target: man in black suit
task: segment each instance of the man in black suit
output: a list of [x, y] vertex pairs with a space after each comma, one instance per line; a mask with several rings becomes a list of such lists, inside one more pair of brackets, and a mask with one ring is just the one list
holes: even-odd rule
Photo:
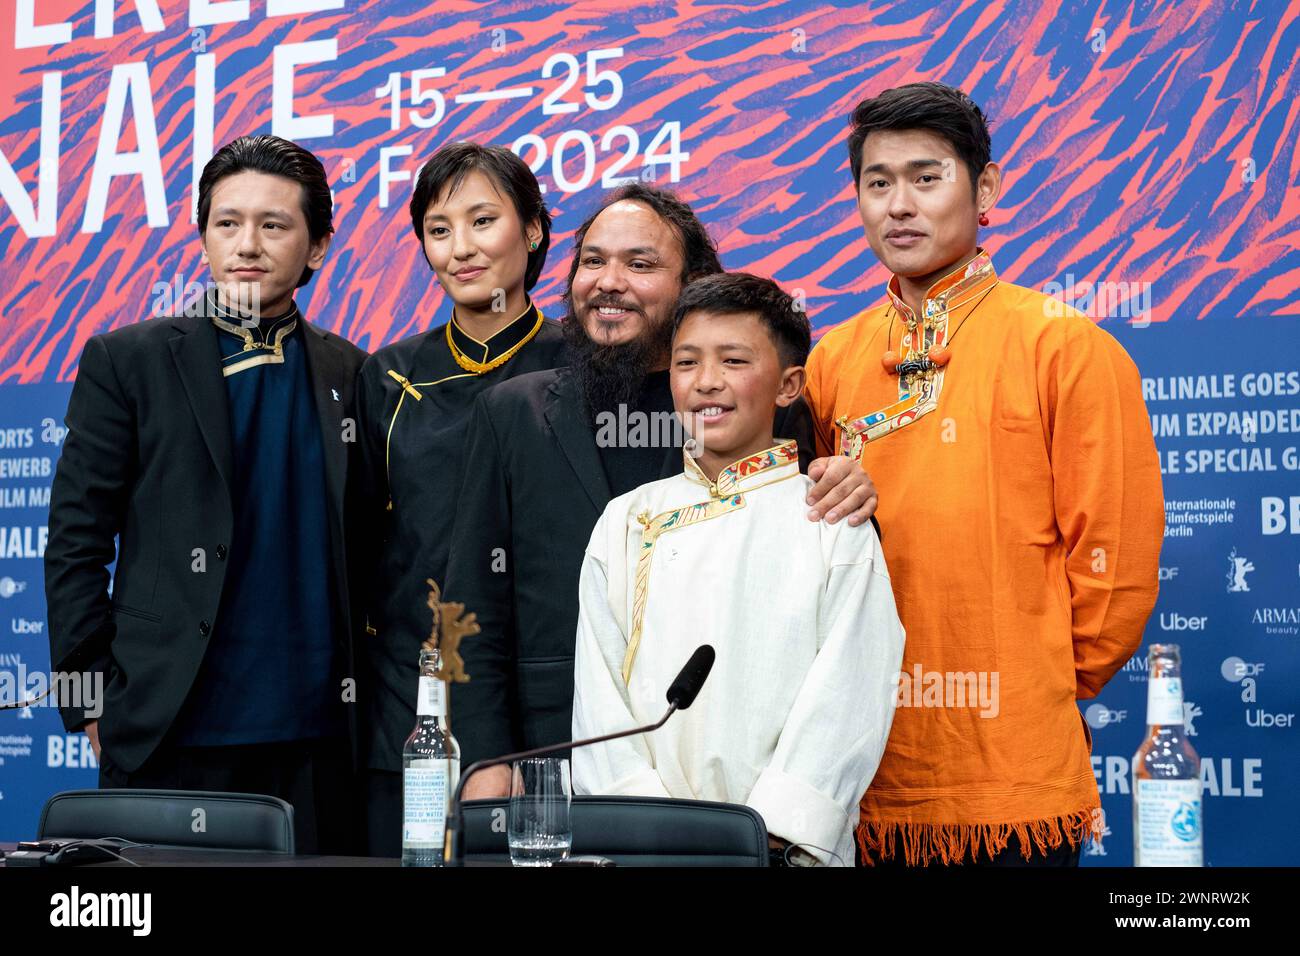
[[[563, 327], [569, 349], [570, 367], [521, 375], [482, 394], [474, 409], [445, 593], [476, 614], [482, 632], [459, 645], [470, 682], [453, 685], [450, 715], [462, 752], [462, 765], [516, 750], [560, 742], [570, 738], [579, 577], [583, 555], [594, 525], [611, 499], [642, 484], [681, 472], [681, 432], [664, 442], [663, 422], [673, 411], [667, 371], [672, 318], [681, 288], [692, 279], [723, 271], [714, 246], [692, 209], [668, 192], [636, 183], [615, 192], [577, 232], [568, 285], [569, 313]], [[844, 458], [812, 460], [813, 438], [810, 414], [801, 400], [779, 415], [774, 426], [779, 437], [798, 439], [802, 462], [817, 483], [809, 500], [809, 519], [869, 521], [877, 500], [870, 480], [856, 463]], [[466, 783], [467, 799], [507, 795], [509, 768], [490, 768]]]
[[352, 436], [349, 407], [364, 351], [304, 320], [293, 296], [322, 265], [332, 234], [332, 199], [324, 168], [312, 153], [275, 136], [242, 137], [222, 148], [206, 166], [199, 184], [198, 223], [203, 255], [214, 279], [206, 296], [171, 314], [91, 337], [84, 348], [65, 420], [69, 429], [52, 487], [45, 576], [53, 670], [102, 675], [104, 698], [94, 710], [60, 708], [67, 730], [85, 729], [100, 762], [100, 786], [264, 792], [294, 803], [298, 850], [345, 851], [352, 845], [351, 795], [356, 741], [343, 507]]

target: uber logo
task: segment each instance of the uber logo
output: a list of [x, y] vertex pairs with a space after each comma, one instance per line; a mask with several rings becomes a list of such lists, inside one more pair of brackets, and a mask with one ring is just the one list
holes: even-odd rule
[[1207, 629], [1208, 616], [1188, 617], [1176, 612], [1162, 612], [1159, 618], [1159, 623], [1162, 630], [1171, 631], [1201, 631]]
[[1246, 719], [1247, 726], [1254, 728], [1263, 727], [1293, 727], [1294, 713], [1271, 713], [1257, 707], [1253, 711], [1247, 710]]

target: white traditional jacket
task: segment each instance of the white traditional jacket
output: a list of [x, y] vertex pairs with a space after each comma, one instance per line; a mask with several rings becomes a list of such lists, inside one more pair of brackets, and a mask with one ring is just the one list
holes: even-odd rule
[[728, 466], [711, 482], [687, 452], [683, 474], [642, 486], [611, 501], [591, 535], [581, 574], [573, 720], [574, 738], [595, 736], [654, 722], [663, 715], [669, 683], [699, 645], [712, 644], [717, 660], [693, 707], [676, 714], [658, 731], [573, 751], [574, 788], [577, 793], [665, 796], [746, 804], [761, 813], [769, 832], [800, 846], [823, 863], [852, 865], [859, 800], [877, 770], [892, 721], [904, 639], [878, 537], [871, 524], [809, 522], [805, 500], [812, 483], [799, 473], [796, 443], [791, 440]]

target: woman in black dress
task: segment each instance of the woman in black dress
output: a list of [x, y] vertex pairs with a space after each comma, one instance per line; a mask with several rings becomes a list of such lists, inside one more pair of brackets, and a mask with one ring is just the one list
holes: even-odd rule
[[485, 389], [514, 376], [564, 364], [560, 325], [544, 317], [528, 295], [542, 272], [549, 243], [550, 219], [535, 177], [524, 162], [507, 149], [456, 141], [440, 148], [419, 172], [410, 206], [413, 227], [435, 276], [455, 305], [449, 323], [379, 349], [363, 365], [357, 392], [359, 459], [354, 515], [357, 531], [351, 555], [359, 574], [356, 589], [362, 633], [357, 642], [368, 683], [360, 699], [368, 844], [372, 855], [401, 855], [401, 748], [415, 724], [419, 648], [431, 629], [427, 579], [444, 582], [472, 401]]

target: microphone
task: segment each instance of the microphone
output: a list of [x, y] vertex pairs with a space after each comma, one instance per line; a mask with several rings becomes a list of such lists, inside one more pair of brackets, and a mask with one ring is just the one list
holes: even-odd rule
[[570, 741], [478, 761], [472, 764], [460, 777], [452, 799], [452, 808], [449, 814], [443, 859], [450, 866], [463, 866], [464, 854], [462, 793], [466, 782], [479, 770], [520, 760], [533, 758], [660, 729], [676, 711], [689, 708], [696, 698], [712, 668], [716, 656], [713, 646], [705, 644], [696, 650], [671, 684], [666, 695], [670, 707], [657, 723], [583, 740]]
[[669, 688], [666, 695], [668, 702], [678, 710], [685, 710], [691, 706], [708, 676], [714, 663], [716, 655], [713, 646], [705, 644], [699, 647], [679, 673]]

